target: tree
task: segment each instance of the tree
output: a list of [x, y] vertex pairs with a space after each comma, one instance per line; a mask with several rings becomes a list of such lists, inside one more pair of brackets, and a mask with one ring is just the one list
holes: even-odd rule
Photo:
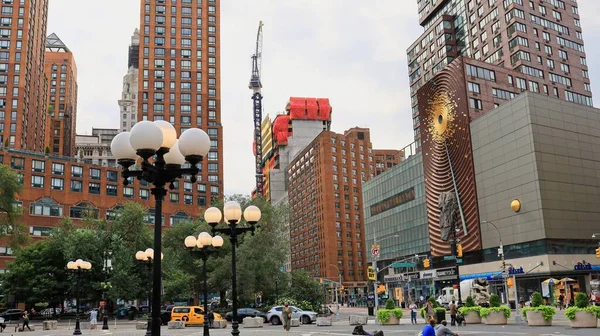
[[3, 288], [5, 292], [15, 296], [15, 302], [24, 302], [31, 305], [41, 302], [46, 302], [55, 307], [67, 294], [70, 285], [65, 270], [66, 261], [58, 246], [57, 241], [52, 239], [46, 239], [23, 248], [17, 249], [15, 254], [16, 258], [14, 262], [8, 264], [8, 272], [4, 275], [3, 282]]
[[20, 207], [16, 205], [16, 200], [15, 196], [21, 191], [22, 185], [19, 181], [18, 175], [8, 167], [0, 163], [0, 235], [11, 234], [11, 237], [13, 246], [21, 245], [27, 241], [28, 235], [24, 233], [24, 226], [20, 223], [18, 221], [22, 211]]

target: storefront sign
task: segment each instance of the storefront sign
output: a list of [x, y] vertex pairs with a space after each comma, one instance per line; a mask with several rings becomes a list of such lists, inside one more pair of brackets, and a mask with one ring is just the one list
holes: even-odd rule
[[435, 271], [431, 270], [433, 271], [421, 271], [420, 274], [420, 278], [423, 279], [430, 279], [434, 278], [435, 273], [436, 275]]
[[574, 266], [574, 270], [592, 270], [592, 265], [589, 263], [583, 263], [579, 262]]
[[436, 276], [437, 278], [446, 277], [455, 277], [456, 275], [456, 268], [443, 268], [445, 269], [440, 269], [436, 270]]
[[380, 213], [384, 212], [393, 208], [399, 206], [415, 199], [415, 194], [414, 187], [410, 187], [412, 188], [407, 189], [384, 200], [376, 203], [370, 206], [370, 213], [372, 217]]
[[523, 274], [525, 273], [523, 267], [515, 268], [513, 267], [509, 267], [508, 269], [509, 275], [514, 275]]
[[396, 274], [392, 275], [385, 275], [384, 278], [384, 282], [388, 283], [399, 282], [403, 280], [403, 274]]

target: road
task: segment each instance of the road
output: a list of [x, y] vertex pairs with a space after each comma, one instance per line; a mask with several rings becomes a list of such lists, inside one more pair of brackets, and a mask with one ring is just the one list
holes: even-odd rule
[[[600, 329], [572, 329], [564, 316], [563, 312], [558, 312], [552, 327], [530, 327], [525, 324], [515, 324], [514, 318], [510, 320], [508, 325], [504, 326], [470, 325], [453, 329], [461, 335], [511, 336], [598, 336]], [[338, 336], [351, 334], [354, 326], [349, 326], [348, 319], [350, 315], [366, 315], [366, 308], [344, 308], [340, 310], [339, 321], [335, 321], [331, 327], [318, 327], [313, 324], [294, 328], [289, 332], [285, 332], [281, 326], [273, 326], [267, 323], [261, 328], [246, 329], [240, 326], [240, 335], [245, 336], [314, 336], [329, 335]], [[411, 325], [409, 318], [403, 318], [399, 326], [379, 326], [371, 319], [366, 327], [366, 331], [383, 330], [386, 335], [413, 336], [423, 329], [424, 322], [421, 318], [418, 325]], [[135, 330], [135, 324], [127, 321], [118, 321], [116, 329], [113, 320], [109, 330], [82, 330], [83, 335], [108, 336], [144, 336], [145, 330]], [[66, 336], [72, 334], [73, 324], [60, 322], [59, 330], [47, 331], [41, 331], [41, 323], [35, 321], [36, 331], [23, 333], [17, 335], [47, 336]], [[170, 330], [163, 326], [161, 336], [202, 336], [202, 328], [193, 327], [180, 330]], [[214, 336], [221, 336], [230, 335], [231, 327], [224, 329], [211, 329], [210, 334]], [[4, 335], [13, 335], [13, 329], [8, 328], [4, 331]], [[410, 315], [405, 313], [405, 317]]]

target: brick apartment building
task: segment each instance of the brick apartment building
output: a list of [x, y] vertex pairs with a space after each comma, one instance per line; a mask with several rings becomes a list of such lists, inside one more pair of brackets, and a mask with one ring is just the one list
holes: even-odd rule
[[303, 270], [312, 275], [334, 281], [338, 281], [338, 270], [342, 277], [343, 286], [349, 289], [349, 294], [362, 294], [366, 284], [366, 263], [361, 184], [374, 175], [373, 153], [369, 129], [361, 128], [353, 128], [340, 135], [331, 131], [323, 131], [291, 161], [287, 168], [289, 202], [291, 211], [290, 216], [291, 270]]
[[50, 153], [65, 156], [74, 156], [76, 153], [75, 148], [77, 109], [77, 94], [78, 90], [77, 81], [77, 68], [73, 54], [60, 38], [54, 33], [47, 37], [44, 67], [44, 71], [48, 82], [48, 89], [46, 136], [46, 150]]
[[2, 144], [17, 148], [43, 152], [45, 148], [45, 138], [47, 81], [44, 75], [44, 52], [45, 48], [48, 0], [22, 0], [18, 1], [3, 1], [0, 16], [0, 140]]
[[220, 0], [181, 0], [176, 2], [164, 0], [140, 0], [139, 62], [138, 103], [137, 120], [165, 120], [174, 125], [179, 134], [187, 128], [197, 127], [205, 130], [211, 138], [211, 150], [203, 162], [200, 180], [210, 184], [210, 197], [221, 195], [223, 191], [223, 138], [220, 108], [220, 7]]
[[[473, 120], [525, 90], [544, 94], [587, 106], [592, 106], [592, 96], [577, 1], [573, 0], [549, 0], [539, 1], [517, 0], [447, 0], [438, 1], [418, 0], [419, 21], [426, 31], [407, 49], [413, 123], [415, 140], [419, 143], [420, 135], [419, 107], [417, 100], [417, 90], [438, 72], [461, 55], [470, 79], [466, 84], [469, 91], [469, 114]], [[503, 74], [497, 77], [490, 77], [488, 70]], [[478, 79], [482, 79], [491, 85], [481, 86]]]
[[[17, 197], [17, 206], [22, 207], [22, 215], [18, 220], [27, 226], [30, 234], [35, 239], [45, 236], [65, 218], [70, 218], [77, 221], [84, 217], [84, 212], [97, 219], [110, 219], [111, 214], [125, 203], [130, 202], [139, 203], [149, 208], [146, 220], [149, 225], [154, 224], [154, 201], [150, 191], [151, 184], [131, 178], [129, 186], [123, 187], [119, 168], [85, 164], [78, 159], [39, 153], [9, 149], [0, 151], [0, 163], [5, 164], [18, 173], [24, 189]], [[207, 203], [207, 184], [199, 183], [195, 186], [188, 180], [182, 180], [175, 183], [175, 190], [169, 190], [163, 204], [163, 225], [167, 227], [192, 218], [198, 218]], [[10, 237], [0, 237], [0, 274], [6, 269], [7, 262], [11, 260]]]

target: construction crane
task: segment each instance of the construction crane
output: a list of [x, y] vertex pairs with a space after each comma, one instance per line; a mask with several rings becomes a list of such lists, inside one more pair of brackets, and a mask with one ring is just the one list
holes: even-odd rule
[[261, 93], [262, 86], [261, 79], [261, 67], [262, 53], [263, 35], [262, 30], [263, 24], [260, 20], [257, 35], [255, 52], [252, 58], [252, 72], [250, 81], [248, 86], [253, 92], [252, 98], [253, 103], [254, 132], [256, 183], [256, 195], [264, 195], [263, 186], [262, 153], [262, 138], [261, 134], [262, 112], [262, 99], [263, 97]]

